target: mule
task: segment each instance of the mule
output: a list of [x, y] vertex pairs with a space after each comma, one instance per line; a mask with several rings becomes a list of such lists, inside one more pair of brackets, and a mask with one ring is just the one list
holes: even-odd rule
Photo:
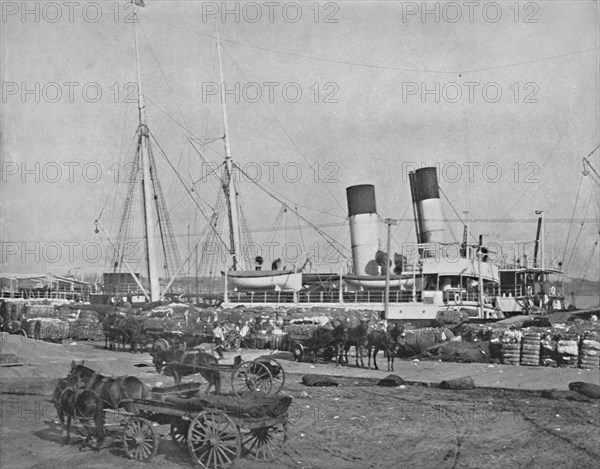
[[399, 345], [397, 341], [393, 340], [389, 333], [382, 331], [372, 331], [368, 337], [368, 369], [371, 369], [371, 356], [373, 357], [374, 369], [379, 370], [376, 359], [379, 350], [383, 350], [387, 357], [387, 372], [394, 371], [394, 359], [397, 353]]
[[219, 370], [219, 361], [214, 355], [201, 351], [191, 351], [185, 352], [181, 350], [155, 348], [151, 354], [153, 358], [153, 363], [158, 373], [162, 371], [166, 374], [171, 374], [177, 383], [181, 381], [181, 377], [198, 373], [209, 383], [205, 393], [208, 394], [213, 385], [217, 396], [221, 393], [221, 378]]
[[389, 329], [386, 331], [373, 331], [368, 336], [368, 367], [370, 370], [370, 365], [371, 353], [373, 357], [374, 369], [379, 369], [377, 365], [376, 358], [379, 351], [382, 350], [386, 353], [388, 364], [388, 371], [394, 371], [394, 360], [400, 347], [400, 341], [404, 333], [404, 328], [400, 323], [396, 322], [393, 328]]
[[105, 349], [114, 350], [116, 345], [119, 339], [118, 328], [118, 324], [119, 316], [115, 313], [109, 313], [105, 318], [103, 322], [103, 330], [105, 338]]
[[[333, 323], [334, 327], [331, 336], [331, 342], [328, 344], [333, 347], [336, 361], [336, 366], [339, 366], [343, 358], [345, 347], [348, 342], [349, 338], [348, 329], [344, 323], [340, 322], [338, 323]], [[347, 356], [346, 361], [347, 363]]]
[[348, 338], [344, 346], [344, 350], [345, 362], [348, 363], [348, 353], [351, 347], [354, 346], [356, 351], [356, 366], [359, 367], [359, 357], [360, 359], [360, 367], [364, 368], [364, 359], [363, 361], [364, 352], [368, 350], [368, 327], [369, 319], [361, 319], [358, 326], [348, 329]]
[[73, 361], [71, 366], [71, 370], [65, 381], [70, 385], [81, 389], [89, 389], [95, 392], [100, 397], [104, 409], [116, 409], [123, 408], [129, 412], [135, 411], [135, 405], [130, 402], [122, 402], [131, 399], [145, 399], [149, 397], [150, 393], [148, 387], [140, 380], [133, 376], [125, 376], [116, 378], [102, 375], [80, 363]]
[[[95, 439], [94, 450], [98, 450], [105, 437], [104, 428], [104, 415], [102, 402], [98, 394], [91, 390], [87, 389], [80, 389], [68, 386], [68, 379], [62, 379], [58, 381], [53, 394], [53, 402], [56, 409], [60, 421], [67, 434], [65, 443], [70, 444], [70, 432], [72, 420], [77, 419], [81, 421], [87, 432], [85, 441], [88, 445], [92, 439]], [[90, 420], [94, 420], [94, 432], [90, 431], [88, 424]]]

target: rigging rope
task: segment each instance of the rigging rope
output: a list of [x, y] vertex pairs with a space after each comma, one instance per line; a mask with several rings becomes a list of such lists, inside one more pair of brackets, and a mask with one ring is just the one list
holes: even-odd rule
[[[277, 49], [259, 46], [243, 42], [225, 39], [221, 38], [220, 41], [243, 46], [259, 50], [324, 62], [382, 70], [389, 70], [405, 72], [434, 73], [432, 74], [463, 74], [494, 70], [536, 63], [568, 57], [598, 50], [598, 47], [575, 51], [562, 54], [524, 61], [505, 64], [477, 69], [457, 70], [422, 69], [387, 66], [350, 61], [346, 61], [315, 56]], [[213, 39], [215, 38], [210, 34], [204, 33], [156, 19], [146, 15], [139, 15], [146, 19], [197, 35]]]
[[[336, 240], [322, 230], [316, 225], [312, 223], [304, 217], [297, 212], [290, 208], [301, 219], [312, 227], [323, 237], [332, 242], [332, 246], [338, 253], [344, 257], [347, 257], [335, 246], [339, 246], [344, 249], [348, 251], [350, 250], [342, 245]], [[283, 204], [284, 202], [277, 197], [272, 193], [259, 181], [255, 181], [255, 185], [264, 192], [272, 198]], [[234, 165], [242, 174], [244, 174], [249, 177], [235, 162]]]
[[[290, 135], [277, 118], [272, 110], [263, 99], [261, 94], [259, 97], [260, 101], [267, 110], [275, 122], [283, 133], [288, 139], [301, 157], [310, 165], [310, 162]], [[246, 75], [237, 62], [228, 52], [226, 48], [225, 49], [229, 56], [244, 78], [248, 82], [250, 82]], [[326, 184], [324, 186], [327, 191], [336, 203], [343, 209], [343, 205], [339, 202], [333, 193]]]
[[[564, 263], [568, 247], [568, 245], [573, 225], [573, 222], [577, 208], [578, 203], [583, 181], [584, 176], [582, 173], [580, 180], [577, 192], [575, 203], [572, 214], [566, 241], [561, 262], [561, 266], [565, 267]], [[564, 286], [564, 277], [562, 283]]]

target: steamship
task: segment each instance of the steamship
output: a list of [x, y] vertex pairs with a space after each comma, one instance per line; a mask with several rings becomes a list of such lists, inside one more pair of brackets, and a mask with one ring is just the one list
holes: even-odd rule
[[[352, 267], [349, 272], [337, 274], [308, 274], [274, 271], [247, 271], [246, 275], [262, 280], [264, 288], [257, 288], [258, 281], [249, 288], [230, 272], [225, 281], [224, 307], [234, 307], [238, 305], [254, 306], [295, 305], [308, 308], [321, 306], [357, 310], [362, 309], [384, 311], [386, 319], [403, 320], [414, 322], [431, 322], [441, 318], [491, 320], [503, 319], [505, 315], [495, 299], [501, 296], [500, 271], [498, 266], [489, 261], [485, 248], [480, 244], [462, 243], [458, 246], [445, 243], [442, 210], [436, 168], [427, 166], [410, 173], [409, 178], [417, 238], [417, 251], [411, 264], [403, 255], [386, 253], [380, 249], [379, 231], [380, 217], [377, 212], [374, 185], [357, 185], [346, 188], [352, 255]], [[296, 284], [291, 288], [276, 286], [270, 280], [275, 273], [301, 275], [301, 285]], [[507, 305], [509, 296], [505, 290], [504, 300]], [[514, 313], [517, 309], [514, 303], [509, 304]], [[450, 250], [459, 254], [451, 256]]]

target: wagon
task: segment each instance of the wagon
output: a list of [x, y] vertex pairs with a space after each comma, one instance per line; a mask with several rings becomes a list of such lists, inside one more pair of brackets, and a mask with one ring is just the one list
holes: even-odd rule
[[184, 351], [176, 359], [175, 357], [164, 366], [163, 373], [167, 376], [172, 376], [176, 384], [181, 382], [183, 376], [187, 376], [199, 373], [204, 375], [215, 371], [230, 375], [229, 381], [234, 395], [240, 397], [247, 393], [254, 392], [265, 394], [278, 394], [284, 386], [285, 380], [285, 372], [280, 362], [268, 355], [261, 356], [251, 361], [242, 361], [241, 357], [237, 357], [233, 365], [221, 365], [215, 366], [198, 362], [198, 356], [205, 352], [195, 351]]
[[322, 358], [325, 362], [331, 361], [335, 355], [335, 347], [331, 345], [332, 341], [332, 334], [331, 329], [319, 324], [298, 324], [288, 326], [287, 332], [291, 342], [291, 350], [296, 361], [305, 361], [309, 359], [315, 362], [318, 357]]
[[202, 467], [220, 469], [231, 467], [239, 457], [246, 457], [262, 462], [274, 461], [282, 452], [287, 440], [287, 431], [288, 409], [292, 401], [291, 397], [277, 396], [251, 395], [240, 399], [228, 396], [181, 397], [186, 391], [194, 392], [191, 386], [185, 384], [163, 389], [160, 394], [155, 393], [153, 399], [132, 399], [127, 401], [134, 403], [137, 411], [127, 419], [122, 438], [123, 446], [126, 454], [129, 458], [140, 461], [150, 461], [156, 453], [158, 446], [158, 437], [155, 427], [159, 425], [169, 425], [171, 438], [174, 444], [183, 450], [187, 449], [195, 463]]

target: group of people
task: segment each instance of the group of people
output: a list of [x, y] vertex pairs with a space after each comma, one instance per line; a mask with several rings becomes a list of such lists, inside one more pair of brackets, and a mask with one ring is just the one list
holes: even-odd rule
[[[263, 323], [262, 317], [243, 321], [239, 321], [235, 324], [233, 329], [236, 333], [236, 342], [234, 348], [239, 350], [242, 347], [248, 347], [249, 345], [247, 341], [252, 335], [267, 334], [272, 334], [276, 329], [269, 318]], [[221, 320], [217, 320], [217, 324], [213, 329], [213, 334], [215, 346], [215, 350], [220, 358], [223, 358], [223, 353], [224, 349], [223, 344], [226, 338], [226, 334], [230, 329], [226, 328]]]

